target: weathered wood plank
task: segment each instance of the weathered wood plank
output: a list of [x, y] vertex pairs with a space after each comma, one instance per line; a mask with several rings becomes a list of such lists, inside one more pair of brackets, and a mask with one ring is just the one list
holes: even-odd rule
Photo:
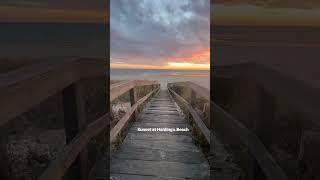
[[122, 148], [129, 148], [144, 149], [163, 150], [177, 151], [181, 151], [186, 152], [184, 151], [195, 152], [201, 152], [199, 148], [197, 147], [192, 143], [173, 142], [164, 140], [160, 140], [156, 142], [150, 142], [142, 140], [135, 140], [133, 141], [125, 141], [127, 142], [122, 145]]
[[152, 112], [154, 111], [146, 111], [145, 114], [149, 114], [164, 115], [173, 115], [180, 116], [180, 114], [176, 112], [164, 112], [158, 111]]
[[191, 136], [191, 132], [157, 132], [159, 131], [155, 132], [148, 132], [138, 131], [137, 128], [130, 128], [128, 132], [129, 133], [135, 133], [148, 134], [152, 134], [160, 136], [164, 134], [180, 135], [187, 135]]
[[183, 117], [176, 115], [160, 114], [150, 113], [148, 114], [140, 114], [139, 117], [144, 118], [154, 118], [154, 120], [159, 119], [180, 119]]
[[183, 123], [179, 122], [181, 123], [168, 122], [170, 123], [160, 122], [145, 122], [145, 121], [143, 122], [139, 121], [135, 123], [131, 126], [134, 127], [140, 127], [147, 128], [151, 127], [158, 128], [190, 128], [187, 124]]
[[148, 141], [149, 140], [153, 141], [162, 140], [168, 140], [172, 141], [179, 142], [193, 143], [193, 141], [191, 137], [187, 135], [183, 135], [179, 134], [180, 135], [167, 134], [163, 134], [160, 136], [156, 134], [152, 134], [134, 133], [128, 133], [126, 137], [125, 142], [128, 138], [128, 140], [144, 140]]
[[[150, 176], [142, 175], [126, 174], [122, 174], [114, 173], [110, 175], [110, 179], [123, 180], [185, 180], [185, 178], [179, 178], [173, 177], [175, 178], [169, 177], [162, 176], [164, 177], [158, 176]], [[99, 180], [101, 179], [97, 179], [95, 180]]]
[[180, 152], [182, 151], [174, 151], [166, 150], [160, 151], [158, 150], [146, 149], [127, 148], [121, 150], [116, 154], [112, 157], [118, 159], [138, 160], [153, 161], [160, 161], [177, 162], [189, 164], [198, 164], [202, 163], [207, 160], [203, 157], [201, 155], [200, 157], [198, 152], [194, 152], [186, 151], [182, 153]]
[[152, 102], [154, 103], [150, 104], [150, 108], [154, 107], [158, 107], [164, 105], [169, 108], [175, 108], [175, 104], [173, 103], [165, 103], [167, 104], [161, 103], [156, 103]]
[[151, 120], [149, 118], [152, 118], [152, 116], [148, 118], [143, 118], [140, 117], [138, 121], [137, 119], [137, 123], [148, 123], [146, 122], [153, 123], [163, 123], [178, 124], [185, 124], [185, 120], [181, 119], [169, 118], [171, 119], [167, 118], [169, 119], [157, 119], [155, 118]]
[[114, 159], [111, 167], [111, 173], [135, 174], [140, 175], [159, 176], [176, 177], [180, 178], [201, 179], [208, 179], [209, 172], [208, 163], [196, 164], [189, 164], [176, 162], [160, 161], [154, 161], [132, 160]]
[[166, 107], [158, 107], [160, 106], [156, 107], [149, 107], [146, 109], [155, 110], [176, 110], [176, 107], [174, 106], [170, 106], [172, 107], [165, 106], [168, 104], [162, 104]]

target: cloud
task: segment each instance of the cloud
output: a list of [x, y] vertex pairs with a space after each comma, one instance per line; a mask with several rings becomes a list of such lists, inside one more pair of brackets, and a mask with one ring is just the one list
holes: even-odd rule
[[[125, 59], [126, 63], [135, 64], [163, 65], [170, 61], [177, 61], [181, 62], [186, 61], [209, 62], [209, 60], [200, 55], [202, 51], [209, 51], [210, 41], [210, 34], [209, 30], [210, 24], [210, 4], [209, 0], [159, 0], [155, 1], [145, 0], [110, 0], [110, 4], [111, 14], [110, 18], [111, 44], [111, 57]], [[196, 55], [194, 59], [190, 58], [192, 55]]]
[[320, 8], [320, 1], [318, 0], [215, 0], [211, 0], [211, 3], [214, 4], [236, 5], [246, 4], [251, 5], [260, 6], [268, 8], [290, 8], [303, 9], [307, 9]]

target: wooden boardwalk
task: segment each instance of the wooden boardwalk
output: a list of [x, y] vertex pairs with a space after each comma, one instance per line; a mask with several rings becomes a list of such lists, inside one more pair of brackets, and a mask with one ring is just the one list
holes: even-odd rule
[[[42, 180], [75, 179], [109, 179], [109, 155], [99, 157], [100, 143], [96, 143], [94, 138], [104, 136], [106, 131], [110, 131], [110, 139], [110, 143], [116, 143], [119, 137], [132, 117], [137, 116], [135, 112], [145, 101], [152, 99], [141, 114], [140, 113], [120, 147], [111, 157], [111, 179], [208, 179], [209, 173], [209, 166], [201, 151], [193, 143], [190, 132], [138, 132], [136, 128], [187, 128], [188, 124], [179, 112], [178, 108], [170, 96], [188, 112], [194, 124], [210, 146], [210, 152], [209, 157], [211, 169], [211, 179], [236, 179], [229, 175], [239, 174], [243, 177], [263, 177], [267, 179], [288, 180], [287, 176], [271, 155], [268, 150], [258, 136], [237, 119], [211, 100], [210, 91], [191, 82], [182, 82], [168, 83], [167, 87], [169, 91], [159, 91], [160, 85], [157, 81], [143, 80], [128, 80], [110, 85], [110, 94], [106, 84], [107, 63], [102, 59], [68, 59], [51, 59], [0, 75], [0, 96], [2, 109], [0, 113], [0, 125], [4, 125], [13, 120], [18, 116], [30, 110], [54, 95], [59, 95], [59, 106], [63, 111], [64, 126], [66, 137], [66, 144], [63, 149], [38, 178]], [[292, 88], [299, 92], [310, 92], [303, 93], [311, 96], [300, 97], [299, 101], [292, 102], [290, 96], [284, 96], [284, 90], [269, 82], [285, 83], [289, 87], [301, 84], [289, 80], [276, 73], [258, 65], [234, 65], [226, 67], [215, 68], [215, 77], [253, 80], [267, 90], [273, 89], [272, 95], [285, 101], [312, 119], [319, 117], [314, 108], [299, 108], [303, 101], [309, 107], [313, 107], [309, 100], [314, 99], [315, 93], [305, 88]], [[107, 111], [110, 107], [108, 101], [100, 104], [95, 119], [89, 119], [87, 108], [92, 106], [86, 102], [91, 84], [86, 81], [90, 79], [95, 81], [99, 79], [99, 89], [108, 93], [93, 93], [103, 101], [109, 97], [110, 103], [128, 92], [131, 107], [121, 119], [113, 122], [112, 113]], [[210, 106], [210, 112], [215, 115], [214, 125], [210, 130], [193, 107], [197, 97], [203, 98]], [[239, 154], [244, 162], [244, 169], [232, 164], [233, 157], [229, 157], [229, 152], [225, 152], [224, 143], [229, 145], [230, 155]], [[149, 86], [149, 93], [137, 100], [137, 87]], [[175, 91], [180, 87], [187, 88], [189, 96], [185, 99]], [[253, 69], [260, 78], [254, 79], [246, 73], [248, 69]], [[261, 109], [265, 110], [265, 105], [269, 106], [269, 100], [267, 104], [257, 101]], [[215, 134], [219, 136], [224, 144], [216, 143]], [[261, 74], [274, 74], [267, 79]], [[3, 167], [9, 167], [8, 162], [2, 161]], [[116, 123], [111, 130], [109, 128], [111, 123]], [[256, 174], [257, 167], [262, 171]], [[1, 152], [0, 158], [6, 159]], [[3, 143], [0, 150], [6, 147]], [[9, 172], [3, 175], [9, 177]], [[263, 119], [257, 122], [263, 123]], [[98, 149], [95, 153], [92, 149]], [[234, 149], [237, 153], [232, 153]], [[234, 158], [239, 162], [239, 158]], [[232, 173], [235, 168], [236, 173]], [[39, 88], [40, 83], [43, 87]], [[92, 88], [96, 88], [95, 84]]]
[[191, 136], [191, 132], [180, 131], [178, 132], [164, 132], [158, 131], [154, 132], [138, 131], [138, 128], [186, 128], [190, 129], [187, 122], [180, 113], [178, 108], [166, 90], [161, 90], [147, 105], [145, 109], [138, 115], [137, 119], [133, 124], [118, 151], [111, 155], [110, 172], [110, 179], [115, 179], [119, 180], [126, 179], [135, 179], [139, 180], [150, 179], [209, 179], [209, 166], [207, 161], [199, 148], [194, 143]]

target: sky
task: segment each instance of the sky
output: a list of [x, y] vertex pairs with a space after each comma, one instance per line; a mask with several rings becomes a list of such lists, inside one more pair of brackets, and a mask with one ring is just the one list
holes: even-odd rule
[[111, 48], [110, 52], [111, 64], [111, 68], [154, 69], [209, 69], [210, 59], [210, 0], [152, 0], [110, 0], [110, 30]]

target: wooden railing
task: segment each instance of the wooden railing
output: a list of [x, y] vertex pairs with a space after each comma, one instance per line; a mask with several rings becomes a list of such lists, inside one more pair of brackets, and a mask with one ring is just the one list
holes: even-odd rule
[[[196, 98], [196, 94], [198, 94], [202, 97], [209, 102], [210, 102], [210, 94], [209, 90], [191, 82], [178, 82], [176, 83], [168, 83], [167, 87], [168, 87], [169, 92], [172, 94], [176, 101], [177, 101], [187, 108], [188, 112], [192, 115], [193, 119], [208, 143], [210, 144], [210, 133], [209, 126], [208, 128], [195, 110], [194, 110], [193, 106]], [[186, 87], [189, 91], [189, 96], [188, 101], [183, 98], [179, 95], [172, 89], [174, 86]]]
[[[29, 110], [56, 93], [62, 92], [62, 98], [64, 113], [64, 119], [66, 139], [67, 144], [57, 158], [50, 163], [49, 166], [40, 177], [41, 180], [57, 180], [62, 178], [70, 166], [76, 167], [75, 169], [81, 169], [81, 172], [77, 171], [68, 173], [73, 178], [86, 179], [87, 162], [86, 147], [90, 139], [104, 130], [109, 123], [109, 114], [105, 114], [91, 123], [87, 125], [85, 110], [83, 88], [80, 80], [95, 77], [106, 77], [107, 69], [107, 62], [103, 60], [89, 59], [56, 59], [45, 61], [41, 63], [22, 68], [8, 73], [0, 75], [0, 104], [1, 108], [0, 115], [0, 125], [3, 125], [17, 116]], [[75, 162], [76, 158], [80, 160]]]
[[[136, 111], [139, 106], [152, 96], [156, 94], [159, 90], [160, 89], [160, 85], [159, 83], [155, 81], [139, 80], [133, 80], [131, 81], [125, 81], [121, 82], [111, 85], [110, 90], [111, 88], [110, 102], [111, 102], [120, 96], [129, 91], [130, 101], [131, 107], [126, 113], [117, 123], [112, 129], [110, 133], [110, 143], [112, 143], [116, 142], [118, 136], [126, 125], [132, 116], [137, 116]], [[143, 97], [138, 100], [137, 101], [136, 90], [135, 88], [141, 86], [146, 86], [150, 84], [152, 88], [150, 92]]]
[[218, 78], [227, 78], [235, 80], [243, 80], [250, 81], [255, 83], [266, 90], [269, 94], [273, 96], [277, 99], [288, 104], [298, 112], [303, 114], [308, 120], [315, 124], [320, 126], [319, 120], [320, 118], [319, 107], [320, 109], [320, 96], [319, 89], [301, 80], [296, 79], [269, 67], [257, 63], [249, 62], [250, 63], [245, 63], [229, 65], [219, 66], [214, 67], [213, 72], [214, 73], [213, 77]]
[[[215, 122], [210, 126], [212, 127], [211, 136], [213, 136], [213, 132], [219, 133], [220, 137], [226, 134], [232, 134], [233, 140], [240, 142], [247, 147], [249, 152], [257, 162], [259, 166], [262, 170], [268, 180], [287, 180], [288, 178], [267, 150], [263, 144], [257, 136], [247, 128], [239, 121], [226, 112], [216, 104], [210, 100], [210, 91], [202, 87], [191, 82], [179, 82], [177, 83], [168, 83], [168, 89], [171, 94], [188, 109], [198, 127], [199, 128], [209, 144], [214, 143], [210, 139], [210, 131], [205, 125], [192, 107], [192, 104], [197, 94], [210, 102], [210, 106], [212, 118]], [[191, 97], [190, 98], [189, 103], [183, 98], [174, 91], [172, 87], [177, 86], [189, 88]]]

